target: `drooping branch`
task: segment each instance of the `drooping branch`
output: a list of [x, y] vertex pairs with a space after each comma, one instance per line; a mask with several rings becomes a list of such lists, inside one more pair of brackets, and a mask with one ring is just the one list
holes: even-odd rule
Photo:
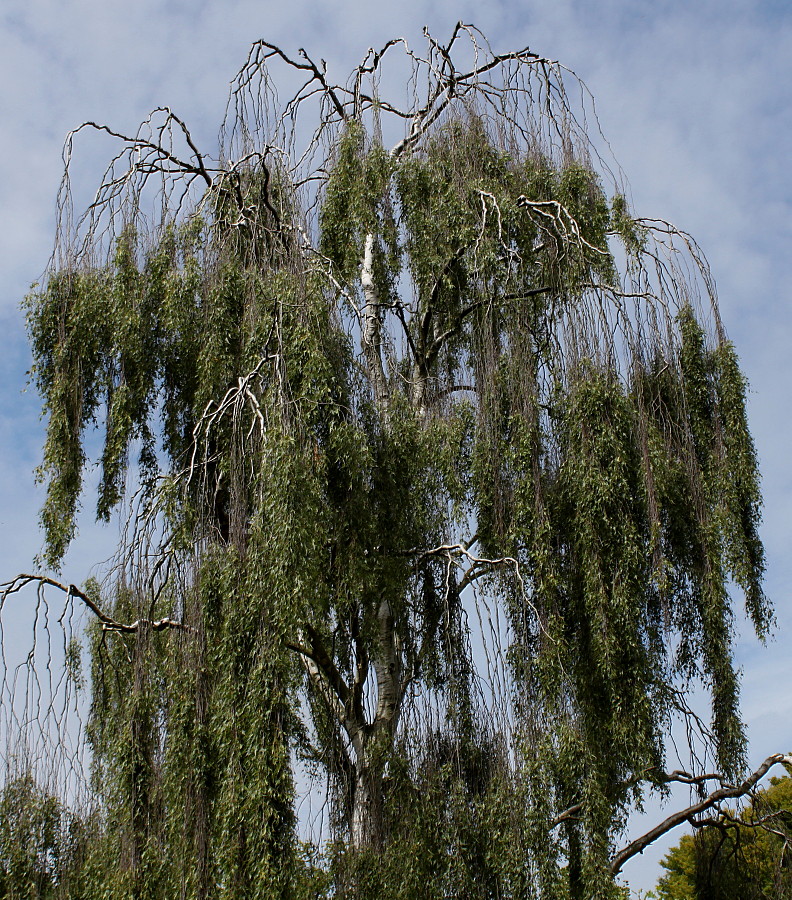
[[66, 585], [47, 576], [22, 573], [10, 581], [0, 585], [2, 592], [0, 596], [0, 605], [5, 602], [6, 596], [18, 592], [31, 583], [53, 587], [63, 592], [69, 597], [77, 597], [102, 625], [103, 630], [124, 633], [135, 633], [144, 628], [154, 631], [161, 631], [171, 629], [192, 633], [195, 629], [185, 623], [166, 617], [157, 620], [142, 618], [130, 623], [121, 623], [104, 613], [94, 600], [73, 584]]
[[341, 119], [345, 121], [348, 117], [344, 105], [339, 99], [337, 94], [338, 88], [328, 83], [326, 76], [326, 64], [322, 59], [320, 68], [302, 47], [298, 52], [304, 62], [300, 62], [289, 57], [281, 48], [262, 39], [256, 42], [249, 53], [247, 62], [237, 77], [234, 93], [238, 93], [241, 89], [247, 86], [256, 73], [264, 67], [269, 59], [276, 57], [280, 59], [293, 69], [310, 73], [311, 77], [303, 86], [295, 99], [305, 96], [303, 92], [315, 81], [319, 83], [322, 91], [331, 101], [333, 106]]
[[166, 123], [158, 129], [160, 139], [170, 122], [175, 122], [179, 127], [197, 163], [187, 162], [166, 148], [162, 140], [154, 141], [141, 137], [139, 133], [133, 137], [111, 129], [108, 125], [88, 121], [84, 123], [67, 136], [67, 147], [70, 148], [74, 137], [83, 129], [89, 128], [120, 140], [131, 150], [138, 152], [147, 151], [154, 154], [154, 161], [150, 163], [140, 160], [135, 167], [142, 170], [149, 167], [154, 171], [167, 171], [158, 167], [168, 162], [175, 167], [175, 172], [200, 176], [210, 188], [212, 184], [212, 177], [206, 167], [203, 155], [199, 152], [185, 123], [168, 108], [162, 107], [153, 111], [149, 119], [159, 112], [166, 112]]
[[542, 64], [553, 66], [552, 62], [531, 52], [528, 48], [504, 54], [492, 54], [482, 63], [476, 65], [466, 73], [458, 71], [450, 54], [451, 49], [461, 31], [465, 31], [478, 51], [473, 27], [459, 22], [455, 28], [448, 45], [443, 47], [433, 39], [425, 27], [424, 34], [432, 47], [443, 60], [439, 69], [424, 60], [420, 60], [430, 69], [436, 80], [435, 86], [426, 104], [414, 112], [412, 125], [408, 134], [391, 149], [391, 157], [397, 158], [413, 147], [443, 114], [454, 99], [459, 98], [479, 87], [479, 79], [483, 75], [510, 62], [526, 65]]

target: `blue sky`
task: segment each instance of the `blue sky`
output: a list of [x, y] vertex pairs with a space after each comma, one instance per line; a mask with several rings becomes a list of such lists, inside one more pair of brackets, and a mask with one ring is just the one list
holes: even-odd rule
[[[792, 568], [787, 548], [792, 505], [792, 469], [787, 458], [792, 439], [789, 392], [792, 387], [792, 252], [792, 194], [787, 163], [792, 135], [792, 9], [782, 2], [644, 0], [468, 2], [405, 0], [377, 8], [356, 0], [224, 0], [141, 0], [133, 4], [116, 0], [4, 0], [0, 17], [0, 211], [0, 327], [6, 339], [0, 365], [0, 576], [29, 569], [40, 542], [36, 515], [42, 497], [32, 481], [43, 434], [37, 397], [25, 387], [29, 359], [19, 302], [44, 269], [52, 247], [56, 193], [62, 169], [61, 148], [66, 132], [89, 119], [131, 132], [152, 107], [167, 105], [188, 122], [201, 147], [214, 150], [229, 83], [254, 39], [262, 37], [293, 52], [303, 45], [343, 81], [368, 48], [399, 34], [420, 45], [423, 24], [442, 38], [458, 19], [475, 23], [498, 49], [526, 46], [563, 63], [583, 78], [595, 96], [602, 127], [629, 180], [637, 214], [666, 218], [693, 233], [707, 254], [717, 280], [726, 329], [735, 342], [751, 384], [750, 415], [762, 465], [766, 501], [764, 535], [768, 553], [767, 591], [777, 607], [777, 638], [765, 649], [744, 629], [736, 647], [744, 673], [743, 712], [749, 726], [752, 762], [792, 747], [792, 700], [787, 642], [792, 631], [792, 606], [787, 595]], [[92, 564], [110, 555], [114, 530], [96, 528], [87, 514], [63, 574], [82, 582]], [[108, 143], [84, 141], [78, 145], [78, 186], [89, 186], [107, 160]], [[628, 865], [625, 874], [637, 886], [649, 887], [656, 877], [659, 849]]]

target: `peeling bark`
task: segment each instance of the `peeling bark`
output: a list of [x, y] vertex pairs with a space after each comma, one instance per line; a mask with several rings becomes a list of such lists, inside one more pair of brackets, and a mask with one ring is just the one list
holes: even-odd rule
[[382, 330], [381, 303], [373, 272], [374, 250], [375, 235], [369, 233], [365, 239], [364, 256], [361, 268], [361, 281], [365, 302], [363, 313], [362, 343], [376, 402], [381, 411], [386, 414], [389, 397], [389, 393], [382, 352]]

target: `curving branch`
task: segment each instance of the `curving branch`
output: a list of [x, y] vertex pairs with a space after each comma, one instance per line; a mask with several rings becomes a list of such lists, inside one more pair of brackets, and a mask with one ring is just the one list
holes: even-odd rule
[[[726, 784], [712, 792], [698, 802], [676, 812], [616, 853], [611, 860], [611, 873], [616, 876], [628, 860], [641, 853], [649, 846], [665, 834], [684, 822], [691, 822], [695, 824], [695, 818], [708, 810], [718, 807], [722, 802], [750, 795], [758, 783], [770, 769], [779, 764], [787, 766], [792, 765], [792, 754], [777, 753], [770, 756], [753, 772], [744, 781], [737, 785]], [[705, 779], [717, 778], [721, 776], [677, 777], [672, 776], [666, 780], [700, 784]], [[678, 773], [684, 776], [688, 773]]]
[[66, 585], [47, 576], [22, 573], [11, 580], [0, 585], [2, 592], [0, 596], [0, 608], [4, 603], [7, 596], [18, 592], [31, 583], [53, 587], [63, 592], [69, 597], [77, 597], [100, 622], [103, 630], [124, 633], [135, 633], [143, 629], [158, 631], [173, 629], [186, 632], [195, 633], [195, 629], [186, 624], [167, 617], [155, 620], [143, 617], [131, 623], [120, 623], [104, 612], [93, 599], [73, 584]]

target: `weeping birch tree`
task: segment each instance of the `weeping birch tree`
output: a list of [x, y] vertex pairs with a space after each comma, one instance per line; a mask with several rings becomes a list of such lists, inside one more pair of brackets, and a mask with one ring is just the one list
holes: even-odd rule
[[[618, 168], [607, 160], [585, 88], [568, 69], [528, 50], [496, 54], [474, 28], [459, 24], [445, 45], [428, 35], [420, 52], [400, 38], [368, 53], [346, 82], [336, 83], [324, 63], [259, 40], [233, 83], [217, 153], [206, 155], [176, 113], [159, 108], [131, 135], [89, 122], [67, 137], [56, 249], [45, 277], [26, 302], [36, 383], [46, 411], [42, 570], [6, 584], [4, 604], [34, 595], [85, 612], [88, 631], [70, 655], [88, 659], [91, 825], [80, 884], [85, 897], [609, 898], [623, 864], [676, 822], [621, 846], [623, 823], [644, 797], [680, 781], [698, 790], [679, 822], [750, 791], [780, 755], [747, 777], [732, 647], [732, 581], [760, 638], [772, 619], [761, 585], [760, 500], [755, 452], [745, 419], [745, 381], [719, 315], [713, 280], [694, 238], [664, 221], [633, 215]], [[116, 558], [101, 579], [79, 587], [58, 581], [58, 567], [76, 531], [85, 473], [95, 463], [100, 471], [97, 517], [125, 522]], [[87, 211], [76, 214], [69, 179], [74, 142], [87, 131], [109, 134], [119, 146]], [[321, 828], [307, 830], [296, 803], [308, 790], [323, 797]], [[690, 759], [669, 764], [666, 738], [677, 723], [690, 738]], [[692, 711], [687, 692], [703, 683], [711, 702], [708, 715]]]

